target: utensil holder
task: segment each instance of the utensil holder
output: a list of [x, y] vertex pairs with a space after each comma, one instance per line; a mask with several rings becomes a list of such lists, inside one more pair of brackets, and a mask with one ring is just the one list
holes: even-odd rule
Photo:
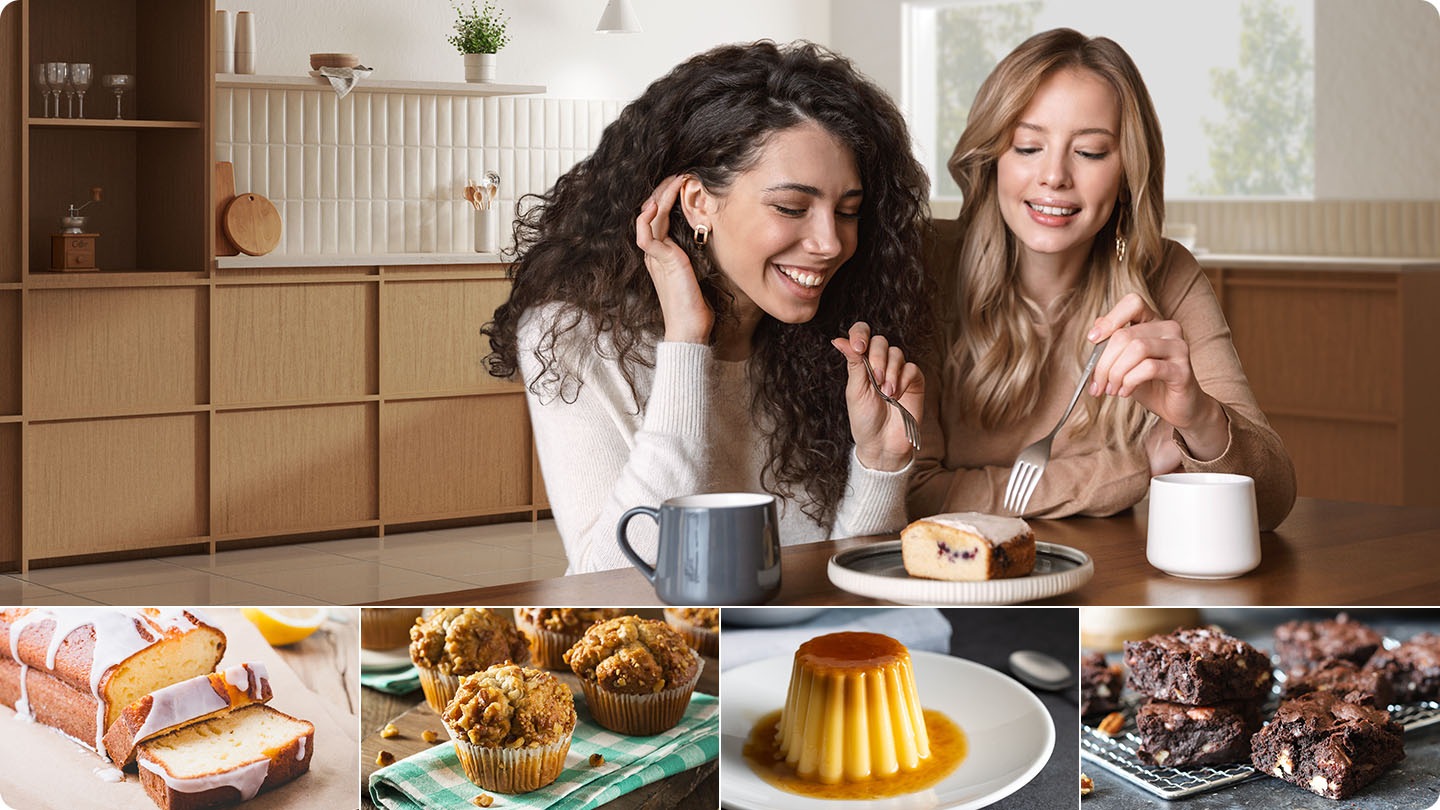
[[496, 235], [495, 209], [491, 207], [477, 210], [475, 212], [474, 250], [478, 253], [498, 253], [498, 247]]

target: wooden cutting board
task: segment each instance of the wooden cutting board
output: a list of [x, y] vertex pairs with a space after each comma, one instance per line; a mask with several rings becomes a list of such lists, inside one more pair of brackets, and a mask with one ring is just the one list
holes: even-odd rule
[[279, 243], [282, 230], [280, 215], [274, 204], [262, 195], [247, 193], [235, 196], [226, 208], [223, 221], [225, 235], [243, 253], [254, 256], [263, 255], [273, 250]]
[[236, 256], [240, 251], [229, 239], [226, 235], [224, 223], [224, 213], [235, 195], [233, 162], [222, 161], [215, 164], [213, 188], [215, 216], [214, 252], [216, 256]]

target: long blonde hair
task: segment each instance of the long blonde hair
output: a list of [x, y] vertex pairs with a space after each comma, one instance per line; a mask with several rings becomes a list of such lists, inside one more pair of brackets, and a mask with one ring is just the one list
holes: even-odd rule
[[[1071, 29], [1061, 28], [1035, 34], [1003, 58], [980, 87], [964, 131], [947, 165], [964, 195], [959, 221], [961, 241], [959, 267], [941, 275], [945, 299], [954, 314], [944, 325], [947, 352], [942, 374], [961, 379], [961, 412], [987, 430], [1014, 423], [1031, 415], [1039, 404], [1039, 378], [1053, 345], [1073, 347], [1077, 375], [1092, 347], [1082, 338], [1095, 318], [1109, 310], [1125, 293], [1136, 292], [1154, 309], [1152, 284], [1162, 256], [1164, 155], [1159, 121], [1140, 73], [1124, 49], [1106, 37], [1089, 38]], [[1056, 335], [1041, 327], [1046, 318], [1038, 305], [1020, 294], [1017, 241], [1004, 222], [997, 199], [997, 159], [1010, 148], [1017, 121], [1046, 77], [1065, 69], [1086, 70], [1107, 81], [1114, 90], [1120, 111], [1119, 153], [1123, 175], [1118, 199], [1110, 218], [1094, 239], [1087, 265], [1076, 288], [1057, 304], [1056, 321], [1066, 325]], [[1107, 441], [1119, 442], [1139, 435], [1149, 414], [1129, 398], [1086, 398], [1071, 425], [1076, 431], [1102, 425]], [[1125, 260], [1117, 261], [1116, 234], [1126, 239]]]

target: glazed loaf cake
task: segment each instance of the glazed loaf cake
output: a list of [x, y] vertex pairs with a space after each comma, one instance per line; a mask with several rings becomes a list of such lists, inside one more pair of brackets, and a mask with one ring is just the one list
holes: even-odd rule
[[933, 579], [971, 581], [1026, 576], [1034, 569], [1036, 549], [1034, 535], [1022, 519], [968, 512], [937, 515], [912, 522], [901, 533], [903, 566], [911, 576]]
[[139, 743], [189, 724], [215, 717], [251, 704], [267, 702], [272, 696], [267, 670], [262, 663], [250, 663], [236, 666], [161, 688], [128, 706], [106, 732], [103, 742], [107, 754], [118, 767], [124, 767], [134, 761], [135, 748]]
[[292, 717], [263, 704], [253, 704], [211, 719], [194, 723], [139, 744], [135, 752], [142, 786], [160, 810], [194, 810], [249, 800], [259, 793], [292, 781], [309, 769], [313, 756], [314, 725]]
[[96, 752], [103, 752], [103, 735], [126, 707], [159, 688], [214, 671], [224, 653], [226, 642], [223, 632], [189, 611], [177, 609], [135, 608], [11, 608], [0, 612], [0, 700], [23, 716], [58, 729]]

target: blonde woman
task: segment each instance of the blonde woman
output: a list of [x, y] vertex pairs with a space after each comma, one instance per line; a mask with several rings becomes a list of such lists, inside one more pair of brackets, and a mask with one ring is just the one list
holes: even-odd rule
[[1159, 123], [1144, 83], [1130, 57], [1114, 41], [1061, 28], [1032, 36], [1002, 60], [979, 89], [968, 124], [948, 164], [965, 197], [958, 220], [937, 223], [928, 263], [942, 290], [943, 340], [925, 410], [925, 429], [907, 504], [912, 516], [955, 510], [1000, 512], [1011, 466], [1021, 450], [1050, 431], [1068, 403], [1094, 345], [1109, 339], [1080, 404], [1054, 443], [1050, 462], [1028, 505], [1026, 516], [1110, 515], [1130, 507], [1146, 494], [1150, 476], [1179, 470], [1242, 473], [1255, 478], [1261, 528], [1271, 529], [1287, 516], [1295, 496], [1294, 468], [1280, 440], [1257, 405], [1230, 339], [1230, 332], [1209, 283], [1190, 252], [1162, 236], [1164, 155]]

